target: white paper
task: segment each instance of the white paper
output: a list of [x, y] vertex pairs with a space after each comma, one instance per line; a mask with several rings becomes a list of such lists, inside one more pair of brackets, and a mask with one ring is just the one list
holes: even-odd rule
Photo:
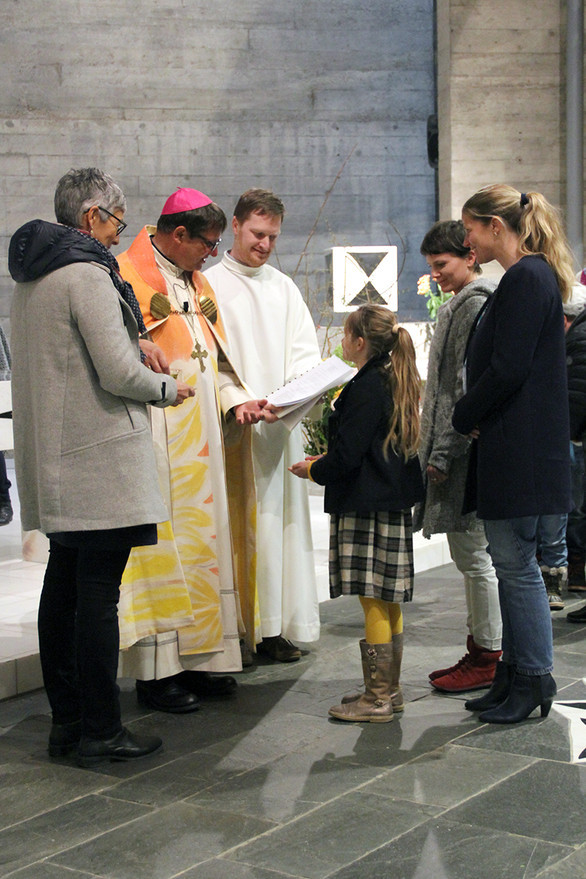
[[307, 402], [297, 406], [287, 407], [279, 412], [278, 415], [281, 423], [290, 431], [304, 418], [306, 417], [320, 399], [320, 395]]
[[267, 396], [267, 401], [276, 407], [296, 407], [311, 401], [315, 402], [322, 395], [329, 390], [344, 384], [356, 374], [356, 369], [349, 366], [337, 356], [333, 355]]

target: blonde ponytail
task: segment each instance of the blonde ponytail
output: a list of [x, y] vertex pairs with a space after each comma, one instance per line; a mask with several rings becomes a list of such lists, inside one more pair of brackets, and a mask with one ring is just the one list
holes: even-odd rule
[[411, 336], [405, 328], [397, 326], [396, 341], [391, 350], [389, 363], [387, 368], [393, 401], [393, 407], [387, 436], [383, 444], [383, 452], [387, 458], [389, 444], [396, 454], [402, 453], [406, 460], [415, 455], [419, 447], [420, 429], [419, 403], [421, 391], [421, 379], [417, 369], [415, 350]]

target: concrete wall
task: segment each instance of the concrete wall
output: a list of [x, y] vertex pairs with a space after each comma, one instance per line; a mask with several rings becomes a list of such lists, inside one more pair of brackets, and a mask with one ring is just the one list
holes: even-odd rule
[[[326, 288], [324, 250], [334, 244], [399, 244], [407, 258], [400, 281], [402, 317], [425, 314], [414, 292], [422, 267], [418, 243], [435, 216], [435, 172], [427, 165], [425, 121], [434, 108], [433, 0], [249, 0], [200, 3], [193, 0], [57, 0], [2, 0], [0, 7], [0, 60], [3, 87], [0, 95], [0, 320], [8, 315], [12, 283], [7, 274], [5, 253], [10, 234], [23, 222], [37, 216], [52, 219], [52, 195], [56, 181], [67, 168], [96, 165], [112, 173], [127, 193], [129, 228], [122, 241], [123, 248], [144, 223], [155, 221], [166, 196], [180, 184], [204, 189], [230, 213], [239, 194], [253, 184], [273, 188], [285, 201], [288, 213], [278, 255], [283, 270], [294, 271], [318, 214], [320, 219], [297, 278], [313, 299]], [[350, 152], [350, 157], [320, 216], [325, 197]]]
[[565, 203], [565, 78], [565, 3], [561, 0], [491, 0], [437, 0], [438, 50], [439, 162], [439, 189], [440, 219], [459, 217], [462, 203], [481, 186], [496, 182], [508, 182], [523, 191], [537, 189], [563, 210]]

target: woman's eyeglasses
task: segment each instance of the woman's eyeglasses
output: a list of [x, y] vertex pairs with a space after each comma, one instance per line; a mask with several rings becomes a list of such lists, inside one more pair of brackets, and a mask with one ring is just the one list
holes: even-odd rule
[[[117, 216], [101, 206], [97, 205], [98, 209], [103, 212], [107, 214], [109, 219], [113, 220], [117, 225], [116, 233], [119, 235], [127, 228], [127, 224], [120, 220]], [[83, 213], [88, 213], [92, 209], [91, 207]]]
[[117, 225], [117, 235], [120, 235], [127, 228], [127, 224], [122, 221], [116, 216], [112, 213], [106, 209], [100, 206], [98, 206], [99, 209], [108, 215], [108, 218], [114, 220]]

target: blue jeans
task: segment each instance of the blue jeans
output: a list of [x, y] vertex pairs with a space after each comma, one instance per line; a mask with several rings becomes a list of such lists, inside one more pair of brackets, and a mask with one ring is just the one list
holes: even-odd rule
[[536, 557], [536, 540], [538, 524], [541, 517], [533, 516], [499, 520], [485, 520], [484, 524], [489, 545], [488, 549], [499, 581], [499, 593], [503, 630], [502, 644], [503, 660], [514, 666], [519, 673], [527, 675], [543, 675], [553, 670], [553, 640], [551, 616], [547, 594]]
[[566, 567], [568, 563], [567, 557], [566, 534], [568, 514], [552, 514], [538, 516], [537, 535], [537, 548], [540, 552], [541, 560], [541, 565], [550, 568]]

